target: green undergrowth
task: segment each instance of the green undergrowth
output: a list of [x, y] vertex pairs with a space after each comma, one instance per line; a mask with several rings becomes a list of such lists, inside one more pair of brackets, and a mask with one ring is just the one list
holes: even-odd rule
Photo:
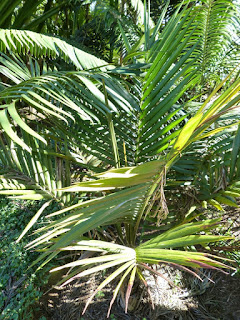
[[[17, 320], [34, 319], [34, 315], [33, 310], [36, 311], [36, 303], [42, 295], [41, 288], [48, 281], [48, 270], [52, 267], [50, 266], [46, 269], [39, 271], [37, 275], [34, 273], [36, 268], [27, 270], [29, 265], [39, 256], [37, 252], [28, 251], [23, 247], [34, 237], [26, 235], [18, 244], [16, 241], [26, 225], [31, 218], [41, 206], [41, 202], [6, 199], [0, 196], [0, 320]], [[53, 204], [48, 210], [53, 210], [55, 205]]]

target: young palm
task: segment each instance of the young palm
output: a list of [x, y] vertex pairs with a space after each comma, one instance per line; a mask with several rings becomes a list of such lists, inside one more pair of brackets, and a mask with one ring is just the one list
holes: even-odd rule
[[[64, 280], [66, 284], [74, 279], [115, 266], [115, 271], [103, 281], [94, 294], [119, 275], [120, 280], [114, 292], [112, 304], [125, 279], [129, 278], [126, 300], [126, 310], [132, 285], [136, 276], [144, 281], [142, 270], [153, 264], [165, 262], [182, 267], [192, 273], [191, 268], [225, 268], [226, 266], [208, 253], [186, 251], [179, 248], [231, 238], [200, 233], [216, 226], [221, 220], [197, 222], [186, 221], [146, 242], [139, 243], [138, 231], [142, 220], [151, 213], [160, 222], [166, 218], [168, 211], [164, 193], [164, 186], [169, 170], [192, 144], [219, 131], [210, 127], [221, 116], [233, 109], [239, 101], [239, 80], [235, 82], [216, 100], [210, 105], [210, 100], [221, 87], [222, 83], [202, 105], [193, 117], [183, 110], [178, 101], [182, 95], [198, 81], [194, 67], [196, 59], [191, 57], [196, 45], [189, 48], [191, 21], [186, 25], [188, 18], [184, 10], [177, 10], [160, 34], [158, 32], [164, 18], [165, 8], [155, 28], [151, 30], [146, 22], [144, 36], [132, 47], [122, 31], [127, 51], [123, 66], [114, 67], [58, 39], [26, 31], [0, 30], [1, 62], [1, 71], [4, 76], [2, 83], [0, 116], [2, 149], [0, 155], [2, 193], [26, 199], [46, 199], [47, 201], [31, 220], [18, 241], [33, 225], [53, 198], [63, 205], [62, 209], [47, 216], [49, 223], [38, 230], [39, 235], [27, 248], [39, 248], [44, 250], [35, 263], [41, 262], [41, 268], [63, 250], [88, 251], [93, 253], [91, 258], [81, 257], [76, 261], [53, 269], [74, 268]], [[115, 243], [107, 242], [104, 237], [110, 225], [114, 227], [117, 234]], [[64, 71], [61, 63], [54, 63], [54, 58], [61, 58], [70, 64]], [[149, 21], [149, 14], [145, 9], [145, 22]], [[79, 197], [77, 202], [69, 193]], [[76, 168], [82, 169], [76, 174]]]

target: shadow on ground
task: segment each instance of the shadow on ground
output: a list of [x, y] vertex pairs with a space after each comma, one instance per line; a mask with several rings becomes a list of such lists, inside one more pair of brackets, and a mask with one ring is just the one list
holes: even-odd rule
[[[149, 285], [155, 306], [152, 310], [150, 299], [145, 290], [139, 288], [133, 292], [133, 301], [135, 296], [138, 303], [134, 311], [130, 311], [126, 315], [122, 305], [122, 300], [119, 298], [112, 307], [110, 319], [115, 320], [156, 320], [166, 319], [171, 320], [175, 319], [184, 320], [196, 319], [203, 320], [240, 320], [240, 276], [224, 275], [218, 272], [205, 273], [216, 283], [213, 283], [206, 278], [202, 283], [195, 278], [184, 276], [184, 281], [182, 281], [181, 272], [164, 267], [164, 272], [177, 280], [175, 280], [176, 287], [172, 288], [165, 280], [159, 282], [158, 279], [150, 280]], [[82, 313], [86, 301], [94, 290], [101, 279], [99, 275], [97, 278], [91, 278], [79, 280], [62, 289], [56, 288], [45, 294], [42, 298], [39, 305], [40, 310], [36, 312], [35, 319], [40, 319], [42, 315], [48, 320], [102, 320], [107, 319], [107, 315], [109, 304], [111, 300], [114, 287], [108, 287], [101, 291], [88, 308], [84, 316]]]

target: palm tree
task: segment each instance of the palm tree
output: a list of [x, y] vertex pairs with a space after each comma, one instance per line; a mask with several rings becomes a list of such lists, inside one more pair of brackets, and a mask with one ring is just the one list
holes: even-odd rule
[[[62, 282], [67, 283], [76, 278], [115, 266], [115, 271], [105, 279], [88, 302], [92, 299], [96, 292], [115, 278], [121, 276], [113, 296], [112, 304], [125, 280], [129, 278], [126, 296], [126, 311], [131, 290], [136, 275], [146, 283], [142, 271], [151, 265], [163, 262], [177, 266], [197, 275], [191, 268], [223, 268], [228, 267], [209, 253], [185, 251], [180, 248], [232, 238], [199, 233], [214, 228], [221, 219], [197, 221], [195, 216], [187, 217], [173, 228], [144, 242], [138, 236], [139, 227], [146, 217], [153, 216], [158, 224], [168, 216], [168, 208], [164, 193], [165, 183], [171, 184], [171, 178], [181, 166], [182, 157], [196, 151], [198, 142], [212, 137], [216, 139], [220, 131], [232, 128], [239, 122], [230, 118], [240, 99], [239, 93], [240, 80], [236, 80], [216, 99], [211, 102], [228, 78], [223, 81], [199, 107], [194, 113], [190, 112], [179, 103], [180, 98], [199, 81], [200, 73], [196, 71], [196, 60], [195, 51], [198, 45], [188, 46], [193, 34], [191, 21], [186, 26], [190, 13], [179, 7], [159, 34], [167, 7], [165, 7], [154, 29], [149, 28], [149, 12], [145, 10], [145, 32], [135, 44], [131, 44], [122, 27], [121, 31], [127, 51], [121, 65], [116, 67], [81, 50], [58, 38], [24, 30], [2, 29], [0, 33], [2, 88], [0, 95], [0, 135], [0, 173], [1, 193], [24, 199], [45, 200], [44, 204], [31, 220], [18, 240], [29, 230], [50, 203], [56, 199], [63, 208], [46, 216], [48, 224], [38, 229], [39, 236], [28, 244], [28, 248], [41, 248], [43, 252], [34, 264], [41, 262], [39, 269], [54, 258], [60, 251], [77, 250], [80, 254], [85, 251], [93, 252], [89, 259], [81, 255], [78, 260], [53, 269], [74, 268]], [[112, 227], [116, 233], [115, 242], [107, 242]], [[231, 176], [237, 177], [234, 166], [238, 158], [232, 155], [233, 162]], [[239, 149], [238, 132], [235, 141]], [[239, 192], [235, 191], [233, 196], [238, 196]], [[208, 200], [213, 199], [210, 192]], [[229, 115], [223, 122], [222, 117]], [[231, 133], [233, 138], [236, 130]]]

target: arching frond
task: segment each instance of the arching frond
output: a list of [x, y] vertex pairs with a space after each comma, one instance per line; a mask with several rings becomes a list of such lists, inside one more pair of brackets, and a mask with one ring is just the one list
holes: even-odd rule
[[[61, 198], [62, 192], [57, 192], [57, 188], [70, 183], [71, 177], [69, 163], [69, 159], [75, 159], [70, 157], [62, 155], [62, 157], [52, 149], [49, 147], [52, 152], [48, 152], [43, 146], [43, 142], [39, 142], [30, 135], [27, 135], [22, 129], [22, 135], [29, 148], [31, 148], [31, 154], [27, 151], [13, 143], [8, 136], [2, 135], [0, 141], [1, 145], [0, 158], [0, 181], [1, 189], [0, 193], [23, 199], [39, 200], [42, 199], [54, 199], [58, 198], [58, 201], [65, 201]], [[63, 166], [63, 161], [66, 164]]]
[[66, 62], [71, 63], [79, 70], [90, 69], [97, 68], [102, 70], [106, 70], [111, 67], [108, 63], [67, 43], [67, 42], [59, 38], [48, 36], [30, 31], [24, 30], [4, 29], [0, 29], [0, 51], [5, 52], [11, 52], [21, 54], [25, 54], [29, 52], [31, 54], [36, 58], [44, 57], [49, 56], [47, 57], [55, 58], [61, 56]]
[[[194, 50], [193, 46], [186, 54], [182, 56], [183, 51], [188, 46], [189, 36], [186, 36], [187, 30], [184, 26], [185, 18], [181, 22], [180, 16], [171, 18], [168, 24], [166, 32], [164, 32], [160, 40], [156, 41], [149, 51], [148, 58], [152, 63], [144, 78], [139, 129], [139, 142], [137, 154], [138, 161], [143, 161], [144, 157], [154, 156], [165, 150], [178, 134], [179, 124], [184, 120], [187, 115], [183, 113], [179, 113], [180, 109], [175, 105], [184, 92], [197, 81], [192, 72], [192, 66], [195, 60], [189, 59]], [[187, 65], [186, 63], [187, 59], [191, 61]]]

